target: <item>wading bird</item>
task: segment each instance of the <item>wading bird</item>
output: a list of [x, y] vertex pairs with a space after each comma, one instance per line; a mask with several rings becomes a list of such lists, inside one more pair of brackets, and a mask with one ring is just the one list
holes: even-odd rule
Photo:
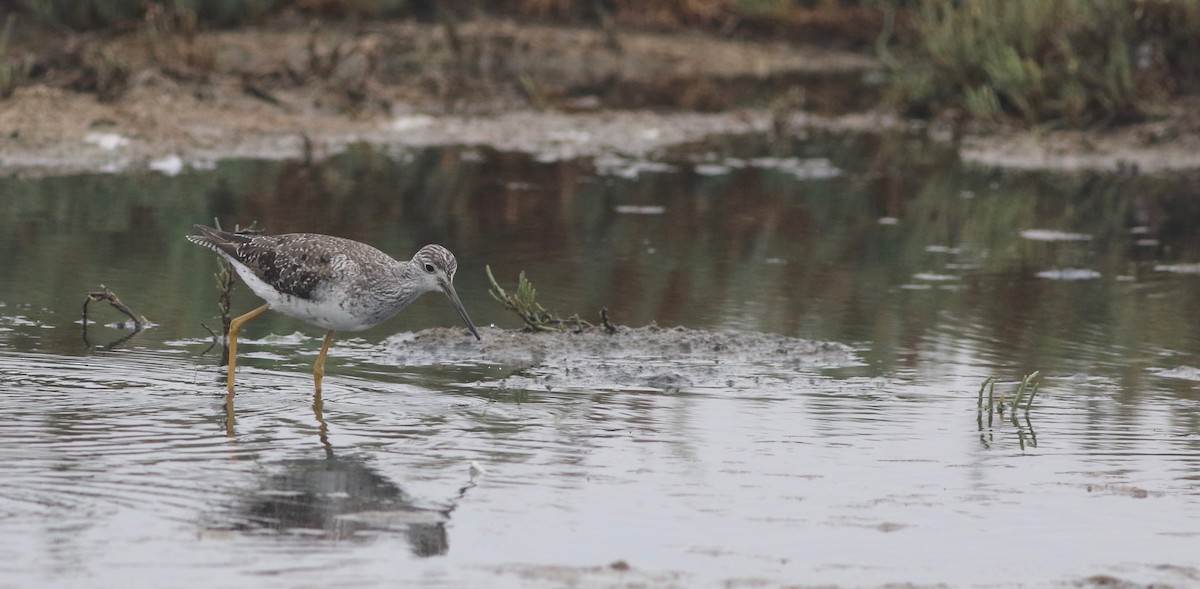
[[425, 245], [409, 261], [399, 261], [371, 246], [347, 239], [325, 235], [301, 233], [271, 236], [228, 232], [201, 225], [194, 226], [202, 235], [187, 235], [189, 241], [212, 249], [230, 262], [247, 286], [267, 303], [230, 321], [228, 337], [228, 393], [232, 397], [235, 387], [237, 336], [243, 324], [270, 309], [308, 322], [327, 330], [313, 373], [316, 390], [320, 393], [325, 361], [335, 331], [360, 331], [368, 329], [394, 316], [424, 293], [441, 292], [448, 298], [477, 339], [481, 339], [477, 329], [467, 313], [453, 286], [457, 263], [452, 253], [440, 245]]

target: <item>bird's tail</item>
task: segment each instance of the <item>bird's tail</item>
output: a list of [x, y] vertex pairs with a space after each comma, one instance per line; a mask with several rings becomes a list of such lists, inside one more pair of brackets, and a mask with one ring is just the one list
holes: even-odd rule
[[228, 232], [196, 223], [193, 228], [201, 232], [201, 235], [187, 235], [186, 238], [190, 241], [218, 252], [236, 250], [237, 247], [250, 241], [252, 237], [248, 235]]

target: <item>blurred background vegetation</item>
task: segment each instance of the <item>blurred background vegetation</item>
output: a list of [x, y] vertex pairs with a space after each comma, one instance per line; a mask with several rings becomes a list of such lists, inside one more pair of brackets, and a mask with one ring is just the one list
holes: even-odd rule
[[[1200, 0], [410, 0], [10, 0], [0, 4], [0, 20], [6, 25], [0, 38], [0, 99], [37, 78], [43, 69], [35, 59], [10, 47], [14, 22], [71, 35], [100, 32], [187, 35], [199, 30], [271, 25], [278, 22], [350, 21], [407, 19], [444, 24], [453, 40], [455, 23], [486, 17], [514, 18], [518, 21], [599, 27], [615, 35], [620, 29], [689, 30], [727, 37], [821, 45], [876, 54], [886, 66], [889, 105], [909, 116], [979, 122], [1078, 128], [1134, 122], [1167, 114], [1172, 100], [1195, 95], [1200, 87]], [[122, 64], [110, 55], [88, 57], [105, 78], [123, 79]], [[103, 83], [94, 88], [104, 98]]]
[[1016, 117], [1026, 122], [1075, 127], [1090, 124], [1134, 121], [1154, 114], [1168, 98], [1196, 92], [1200, 76], [1200, 2], [1194, 0], [1006, 0], [969, 2], [926, 0], [911, 3], [907, 26], [897, 27], [897, 45], [905, 51], [905, 57], [888, 63], [895, 74], [892, 98], [910, 114], [927, 117], [952, 108], [973, 119]]
[[57, 23], [79, 31], [129, 26], [143, 17], [149, 9], [193, 13], [203, 24], [220, 27], [230, 27], [260, 24], [267, 18], [288, 12], [333, 19], [434, 18], [440, 13], [449, 12], [462, 16], [492, 14], [544, 20], [570, 24], [596, 23], [609, 18], [623, 24], [666, 29], [686, 27], [716, 27], [729, 34], [735, 30], [752, 32], [826, 29], [840, 36], [877, 33], [880, 20], [879, 2], [874, 0], [455, 0], [15, 0], [0, 5], [11, 4], [8, 10], [31, 14], [42, 20]]

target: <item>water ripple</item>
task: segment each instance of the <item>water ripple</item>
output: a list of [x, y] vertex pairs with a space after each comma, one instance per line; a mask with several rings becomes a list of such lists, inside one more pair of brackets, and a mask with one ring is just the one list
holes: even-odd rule
[[[978, 415], [975, 386], [948, 387], [897, 370], [894, 377], [832, 377], [755, 358], [734, 369], [740, 386], [625, 387], [547, 386], [510, 387], [514, 372], [483, 363], [459, 370], [435, 366], [397, 367], [371, 347], [351, 340], [331, 362], [322, 397], [314, 397], [308, 357], [266, 343], [239, 368], [236, 422], [231, 436], [225, 430], [222, 372], [212, 356], [190, 357], [189, 346], [72, 356], [0, 352], [0, 376], [14, 385], [0, 399], [0, 458], [7, 466], [0, 507], [8, 537], [37, 536], [78, 543], [69, 557], [85, 563], [118, 562], [146, 571], [170, 563], [208, 571], [216, 582], [283, 574], [319, 579], [360, 566], [396, 574], [396, 553], [418, 559], [439, 554], [457, 562], [519, 562], [531, 542], [547, 562], [566, 562], [581, 552], [606, 561], [641, 556], [653, 563], [676, 558], [687, 566], [727, 567], [785, 579], [798, 571], [789, 559], [799, 558], [804, 568], [848, 558], [854, 568], [869, 565], [850, 546], [864, 547], [875, 558], [914, 543], [972, 562], [963, 545], [993, 553], [1018, 534], [1049, 555], [1051, 546], [1082, 546], [1069, 561], [1086, 568], [1103, 552], [1076, 506], [1101, 501], [1110, 527], [1142, 517], [1138, 542], [1168, 556], [1181, 554], [1192, 522], [1152, 517], [1135, 500], [1170, 512], [1196, 507], [1200, 438], [1179, 433], [1200, 420], [1199, 411], [1184, 399], [1164, 395], [1152, 403], [1122, 403], [1115, 383], [1069, 375], [1048, 378], [1028, 419]], [[667, 366], [641, 357], [607, 362], [651, 378]], [[799, 556], [785, 539], [815, 534], [829, 541]], [[64, 560], [34, 565], [0, 565], [0, 571], [62, 570]], [[0, 541], [0, 557], [20, 552]], [[489, 471], [477, 483], [472, 463]], [[400, 559], [415, 572], [430, 565]], [[1010, 517], [993, 518], [998, 506]]]

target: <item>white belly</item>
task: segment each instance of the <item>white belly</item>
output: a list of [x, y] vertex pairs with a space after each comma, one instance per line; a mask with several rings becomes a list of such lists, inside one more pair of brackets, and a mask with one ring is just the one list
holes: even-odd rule
[[270, 305], [270, 309], [291, 317], [303, 320], [328, 330], [341, 331], [361, 331], [372, 327], [381, 321], [371, 317], [358, 315], [349, 310], [354, 308], [343, 305], [344, 298], [326, 289], [321, 289], [311, 300], [278, 292], [248, 269], [240, 264], [232, 263], [242, 279], [251, 290]]

